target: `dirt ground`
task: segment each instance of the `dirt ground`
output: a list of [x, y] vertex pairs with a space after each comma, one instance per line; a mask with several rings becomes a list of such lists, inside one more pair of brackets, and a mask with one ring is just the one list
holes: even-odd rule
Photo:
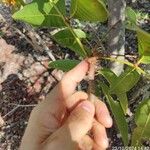
[[0, 44], [0, 84], [0, 114], [4, 121], [4, 125], [0, 119], [1, 126], [0, 135], [0, 150], [14, 150], [18, 149], [19, 145], [31, 111], [37, 104], [39, 102], [43, 100], [47, 94], [57, 83], [61, 78], [64, 72], [53, 70], [48, 68], [48, 62], [57, 59], [64, 56], [61, 53], [60, 48], [51, 41], [51, 40], [44, 32], [46, 33], [46, 28], [41, 31], [39, 30], [38, 34], [29, 26], [26, 27], [26, 25], [14, 22], [9, 17], [8, 15], [11, 15], [8, 8], [0, 6], [0, 9], [6, 10], [7, 17], [0, 15], [0, 27], [1, 31]]
[[[60, 59], [69, 58], [78, 58], [74, 53], [69, 51], [66, 49], [61, 47], [54, 42], [50, 37], [49, 32], [52, 31], [45, 28], [39, 29], [34, 29], [28, 25], [24, 24], [25, 23], [16, 22], [11, 19], [11, 13], [8, 7], [0, 5], [0, 115], [3, 120], [0, 119], [0, 150], [17, 150], [19, 146], [20, 142], [26, 126], [28, 122], [29, 115], [32, 109], [41, 101], [46, 98], [45, 97], [57, 83], [61, 80], [63, 73], [62, 71], [54, 70], [49, 68], [48, 65], [49, 61]], [[143, 80], [143, 82], [138, 84], [138, 86], [130, 93], [131, 97], [131, 101], [130, 105], [133, 110], [135, 106], [139, 102], [134, 100], [142, 99], [150, 96], [150, 86], [148, 86], [149, 82]], [[122, 143], [120, 139], [120, 135], [116, 132], [115, 126], [107, 132], [112, 135], [112, 141], [110, 142], [111, 146], [122, 146]], [[139, 1], [133, 5], [134, 8], [150, 14], [150, 5], [148, 1]], [[127, 31], [127, 40], [126, 47], [133, 52], [136, 48], [136, 39], [131, 32]], [[145, 19], [141, 19], [141, 25], [145, 30], [150, 31], [150, 24], [149, 20]], [[128, 121], [130, 122], [133, 118], [129, 116]], [[150, 144], [149, 142], [146, 142], [146, 146]]]

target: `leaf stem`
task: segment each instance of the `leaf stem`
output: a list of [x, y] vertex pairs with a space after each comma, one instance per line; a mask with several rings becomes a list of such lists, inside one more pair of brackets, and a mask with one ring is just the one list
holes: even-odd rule
[[146, 75], [146, 72], [138, 66], [138, 62], [137, 64], [133, 64], [129, 62], [116, 59], [116, 58], [105, 57], [101, 57], [101, 58], [106, 60], [115, 61], [120, 63], [125, 64], [129, 66], [134, 68], [140, 72], [141, 74]]
[[100, 57], [105, 60], [115, 61], [120, 63], [125, 64], [132, 67], [135, 67], [134, 64], [131, 63], [126, 61], [119, 60], [115, 58], [105, 57]]

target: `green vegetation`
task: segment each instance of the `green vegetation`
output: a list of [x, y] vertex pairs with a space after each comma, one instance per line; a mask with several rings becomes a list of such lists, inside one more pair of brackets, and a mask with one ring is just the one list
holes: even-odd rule
[[[65, 0], [32, 0], [34, 1], [26, 5], [21, 9], [13, 14], [13, 18], [16, 20], [20, 20], [28, 23], [36, 27], [54, 27], [58, 29], [56, 33], [52, 35], [53, 39], [62, 46], [68, 48], [73, 51], [79, 56], [80, 60], [59, 60], [49, 63], [49, 67], [54, 68], [60, 69], [64, 71], [68, 71], [81, 61], [82, 59], [89, 58], [92, 56], [93, 51], [82, 42], [82, 41], [87, 39], [86, 33], [80, 29], [76, 29], [72, 27], [70, 21], [74, 19], [78, 19], [80, 21], [89, 22], [105, 22], [108, 18], [109, 13], [106, 7], [104, 2], [101, 0], [71, 0], [70, 14], [68, 16], [66, 12]], [[98, 81], [100, 90], [102, 90], [105, 96], [113, 114], [117, 125], [123, 139], [124, 145], [129, 145], [128, 130], [128, 125], [126, 121], [126, 114], [128, 106], [127, 92], [129, 92], [137, 83], [140, 79], [141, 76], [148, 76], [147, 71], [142, 69], [141, 64], [150, 64], [150, 34], [146, 32], [137, 25], [137, 17], [139, 17], [135, 11], [131, 8], [127, 6], [126, 13], [126, 28], [135, 31], [138, 39], [138, 58], [133, 63], [125, 61], [120, 61], [114, 58], [102, 56], [100, 59], [111, 61], [117, 61], [121, 63], [125, 64], [126, 68], [124, 72], [119, 76], [118, 76], [108, 68], [104, 68], [98, 71], [98, 75], [103, 77], [107, 80], [109, 84], [103, 83]], [[132, 145], [137, 146], [141, 145], [143, 139], [150, 139], [150, 99], [147, 99], [140, 104], [137, 109], [135, 115], [135, 121], [137, 126], [134, 130], [132, 134]], [[114, 94], [117, 97], [114, 100]]]

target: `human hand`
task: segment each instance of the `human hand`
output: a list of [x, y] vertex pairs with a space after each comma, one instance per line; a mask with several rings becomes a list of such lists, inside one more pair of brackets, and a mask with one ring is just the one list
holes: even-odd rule
[[[88, 64], [85, 60], [76, 67], [70, 71], [64, 76], [62, 80], [52, 91], [47, 97], [47, 98], [34, 108], [31, 114], [27, 128], [23, 137], [21, 145], [19, 150], [80, 150], [92, 150], [90, 149], [98, 150], [102, 150], [108, 148], [108, 141], [105, 128], [108, 128], [112, 126], [112, 120], [110, 116], [107, 108], [105, 104], [97, 98], [93, 96], [94, 100], [94, 104], [88, 101], [88, 95], [83, 92], [76, 92], [75, 90], [77, 85], [85, 76], [88, 71]], [[92, 132], [92, 136], [89, 135], [89, 130], [91, 134]]]

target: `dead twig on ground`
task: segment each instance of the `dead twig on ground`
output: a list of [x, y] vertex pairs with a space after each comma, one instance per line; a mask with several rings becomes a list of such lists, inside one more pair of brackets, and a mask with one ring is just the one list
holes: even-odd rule
[[36, 105], [37, 104], [33, 104], [23, 105], [10, 103], [10, 104], [7, 105], [17, 106], [13, 108], [13, 109], [3, 116], [1, 117], [4, 119], [8, 116], [12, 115], [19, 107], [35, 107]]

